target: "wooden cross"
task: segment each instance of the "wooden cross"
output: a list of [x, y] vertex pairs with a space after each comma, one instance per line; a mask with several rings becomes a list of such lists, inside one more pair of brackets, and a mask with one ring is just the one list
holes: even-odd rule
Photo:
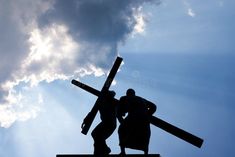
[[[122, 61], [122, 58], [118, 57], [117, 58], [113, 66], [105, 83], [101, 91], [99, 91], [87, 85], [75, 80], [72, 80], [72, 84], [73, 84], [98, 97], [94, 106], [89, 114], [91, 114], [92, 120], [89, 124], [90, 125], [85, 125], [82, 129], [82, 133], [85, 134], [87, 134], [92, 122], [94, 119], [98, 111], [100, 98], [104, 93], [104, 92], [108, 90], [118, 69]], [[150, 123], [155, 126], [160, 128], [169, 133], [174, 135], [179, 138], [199, 148], [202, 146], [203, 141], [204, 140], [200, 138], [175, 126], [171, 124], [166, 122], [161, 119], [154, 116], [151, 116]], [[114, 98], [116, 102], [118, 100]]]

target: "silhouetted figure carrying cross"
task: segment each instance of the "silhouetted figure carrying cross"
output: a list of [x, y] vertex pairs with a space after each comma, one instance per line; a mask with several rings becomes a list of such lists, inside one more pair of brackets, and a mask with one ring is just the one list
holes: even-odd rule
[[[107, 138], [110, 137], [116, 128], [116, 115], [117, 101], [115, 101], [114, 97], [116, 93], [113, 91], [107, 91], [101, 96], [100, 103], [101, 104], [99, 108], [99, 110], [101, 121], [95, 128], [92, 132], [91, 134], [94, 140], [94, 155], [99, 157], [106, 156], [111, 152], [111, 149], [107, 146], [106, 141]], [[89, 118], [89, 114], [88, 114], [83, 123], [82, 126], [83, 128], [83, 126]]]
[[[156, 110], [156, 105], [149, 101], [145, 99], [135, 95], [135, 91], [132, 89], [128, 89], [126, 93], [126, 96], [121, 97], [120, 100], [118, 107], [118, 114], [117, 114], [120, 125], [118, 130], [120, 146], [121, 150], [121, 155], [125, 156], [125, 148], [129, 148], [136, 149], [144, 151], [145, 155], [149, 154], [148, 153], [148, 148], [150, 137], [151, 132], [150, 129], [150, 118], [152, 115]], [[124, 117], [127, 112], [128, 114], [124, 119]]]

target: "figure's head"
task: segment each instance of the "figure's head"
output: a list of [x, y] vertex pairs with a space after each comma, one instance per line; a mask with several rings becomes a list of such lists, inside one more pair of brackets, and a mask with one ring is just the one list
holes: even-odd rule
[[135, 96], [135, 91], [133, 89], [129, 88], [126, 92], [126, 96]]

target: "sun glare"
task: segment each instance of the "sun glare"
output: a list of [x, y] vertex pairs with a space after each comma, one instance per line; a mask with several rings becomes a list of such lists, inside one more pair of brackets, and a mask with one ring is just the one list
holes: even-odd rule
[[29, 55], [32, 60], [40, 60], [44, 57], [48, 57], [50, 55], [50, 51], [51, 43], [50, 45], [51, 38], [49, 36], [43, 37], [39, 30], [37, 29], [36, 29], [31, 32], [31, 36], [29, 40], [32, 45], [31, 47], [31, 51], [30, 55]]

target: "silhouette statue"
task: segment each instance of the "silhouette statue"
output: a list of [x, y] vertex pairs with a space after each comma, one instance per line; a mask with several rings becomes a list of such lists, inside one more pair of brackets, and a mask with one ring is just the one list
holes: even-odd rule
[[[148, 155], [148, 148], [150, 137], [151, 132], [150, 129], [150, 118], [152, 115], [156, 110], [156, 105], [149, 101], [145, 99], [135, 95], [135, 91], [132, 89], [128, 89], [126, 93], [126, 96], [121, 97], [119, 102], [117, 116], [120, 123], [119, 130], [118, 128], [119, 139], [121, 151], [121, 155], [125, 156], [125, 148], [129, 148], [136, 149], [144, 151], [144, 155]], [[124, 117], [127, 112], [128, 114], [124, 119]]]
[[[105, 92], [101, 97], [100, 102], [100, 106], [98, 110], [99, 110], [101, 122], [95, 127], [91, 134], [93, 138], [94, 142], [94, 155], [97, 156], [107, 156], [111, 151], [111, 149], [107, 146], [106, 141], [107, 138], [110, 137], [116, 128], [116, 115], [117, 101], [115, 101], [114, 97], [116, 93], [113, 91], [107, 91], [109, 92]], [[89, 113], [88, 116], [85, 118], [83, 123], [82, 126], [83, 128], [83, 126], [89, 118]]]
[[[112, 150], [107, 146], [106, 141], [114, 131], [116, 127], [116, 118], [118, 118], [120, 125], [118, 130], [120, 146], [121, 150], [121, 156], [125, 154], [125, 148], [129, 148], [136, 149], [144, 151], [144, 155], [125, 155], [127, 156], [159, 156], [159, 154], [148, 154], [148, 147], [151, 133], [150, 128], [150, 123], [155, 126], [199, 148], [203, 145], [203, 139], [196, 136], [167, 122], [157, 117], [153, 116], [153, 114], [156, 110], [156, 105], [149, 101], [145, 99], [135, 95], [135, 91], [132, 89], [128, 89], [125, 96], [121, 97], [120, 100], [115, 99], [115, 91], [108, 91], [123, 59], [121, 57], [117, 57], [101, 90], [100, 91], [92, 87], [73, 79], [71, 83], [84, 90], [98, 97], [93, 107], [84, 120], [82, 124], [82, 132], [86, 136], [92, 123], [98, 111], [100, 112], [101, 121], [95, 128], [92, 132], [92, 136], [94, 140], [94, 155], [102, 157], [105, 156], [118, 156], [114, 154], [108, 155]], [[68, 157], [65, 155], [57, 155], [57, 157]], [[126, 112], [128, 114], [125, 118]], [[89, 156], [94, 156], [92, 155], [86, 155]]]

